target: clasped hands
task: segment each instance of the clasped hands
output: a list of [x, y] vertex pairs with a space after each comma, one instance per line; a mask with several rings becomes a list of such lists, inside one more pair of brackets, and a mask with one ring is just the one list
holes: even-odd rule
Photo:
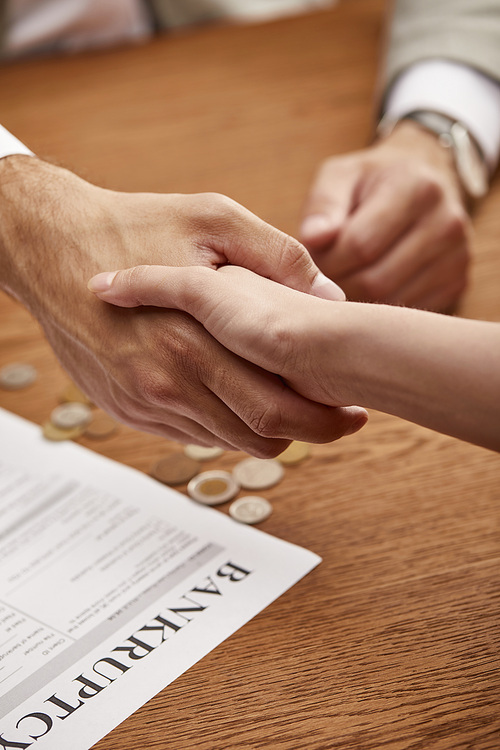
[[[27, 306], [39, 321], [65, 369], [94, 402], [128, 425], [182, 442], [237, 448], [262, 457], [277, 455], [293, 439], [324, 443], [359, 429], [366, 422], [367, 412], [351, 405], [347, 383], [333, 383], [330, 362], [328, 389], [322, 388], [323, 371], [313, 355], [314, 346], [326, 346], [313, 322], [334, 314], [344, 297], [343, 292], [317, 269], [340, 281], [351, 298], [369, 301], [395, 301], [441, 309], [453, 303], [465, 284], [468, 255], [468, 220], [452, 165], [427, 135], [412, 134], [410, 150], [405, 145], [406, 132], [399, 132], [383, 143], [355, 154], [327, 160], [318, 174], [306, 204], [302, 238], [314, 261], [302, 244], [274, 228], [228, 198], [215, 194], [188, 195], [128, 194], [102, 189], [67, 171], [30, 156], [11, 156], [0, 160], [1, 286]], [[107, 304], [84, 291], [89, 279], [97, 274], [146, 265], [154, 266], [118, 273], [109, 290], [96, 291]], [[417, 154], [420, 159], [405, 160], [405, 150]]]
[[[194, 350], [181, 350], [190, 374], [184, 385], [193, 395], [187, 423], [184, 419], [181, 429], [163, 424], [159, 430], [177, 439], [237, 447], [257, 455], [272, 456], [282, 449], [285, 437], [323, 443], [358, 430], [367, 421], [366, 411], [350, 405], [349, 385], [332, 364], [343, 339], [341, 330], [336, 332], [334, 347], [330, 326], [326, 331], [322, 323], [335, 314], [335, 305], [345, 297], [336, 286], [329, 285], [300, 244], [284, 236], [229, 200], [216, 195], [177, 200], [203, 201], [202, 246], [196, 234], [189, 237], [191, 248], [184, 258], [166, 264], [204, 267], [176, 269], [163, 265], [135, 267], [95, 278], [92, 287], [101, 300], [155, 316], [155, 321], [179, 321], [199, 343], [197, 365], [193, 370]], [[327, 159], [320, 169], [306, 203], [301, 237], [319, 265], [330, 277], [340, 280], [351, 298], [408, 304], [439, 310], [452, 306], [465, 286], [469, 254], [469, 221], [451, 158], [431, 136], [404, 122], [388, 140], [355, 154]], [[153, 401], [164, 407], [170, 397], [167, 374], [158, 369], [151, 385]], [[204, 385], [211, 391], [209, 411], [199, 412], [200, 393], [196, 383], [201, 372]], [[148, 265], [155, 261], [145, 253]], [[181, 399], [176, 408], [186, 408]]]
[[[280, 377], [238, 355], [217, 341], [193, 316], [181, 310], [146, 307], [123, 309], [104, 303], [86, 291], [87, 281], [100, 271], [148, 263], [187, 274], [193, 266], [217, 276], [215, 269], [228, 264], [247, 268], [260, 275], [303, 292], [331, 299], [344, 298], [339, 288], [320, 273], [302, 244], [262, 221], [229, 198], [215, 194], [186, 195], [128, 194], [103, 189], [87, 182], [68, 171], [28, 156], [11, 156], [0, 161], [2, 200], [0, 204], [2, 234], [1, 273], [4, 288], [28, 307], [41, 324], [54, 351], [72, 378], [96, 403], [118, 419], [138, 429], [178, 441], [240, 449], [261, 457], [277, 456], [292, 439], [326, 443], [358, 428], [366, 418], [364, 410], [326, 406], [293, 391]], [[133, 300], [134, 289], [127, 289]]]

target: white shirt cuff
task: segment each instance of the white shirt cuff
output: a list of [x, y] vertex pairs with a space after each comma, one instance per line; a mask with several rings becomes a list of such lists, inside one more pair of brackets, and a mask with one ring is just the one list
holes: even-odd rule
[[20, 141], [8, 131], [0, 125], [0, 158], [10, 155], [17, 154], [34, 155], [32, 151], [29, 149]]
[[433, 59], [420, 62], [407, 69], [398, 77], [386, 96], [384, 112], [390, 119], [398, 119], [413, 111], [428, 110], [439, 112], [461, 122], [469, 131], [482, 150], [491, 173], [496, 169], [500, 154], [500, 83], [481, 73], [477, 70], [453, 61]]

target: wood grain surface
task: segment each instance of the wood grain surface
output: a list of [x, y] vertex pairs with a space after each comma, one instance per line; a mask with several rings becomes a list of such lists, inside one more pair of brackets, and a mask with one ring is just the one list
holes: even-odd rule
[[[315, 551], [324, 558], [318, 568], [98, 743], [95, 750], [240, 750], [263, 748], [281, 750], [500, 750], [500, 456], [385, 415], [372, 413], [368, 426], [358, 434], [327, 446], [313, 446], [311, 459], [297, 467], [288, 467], [282, 484], [261, 493], [273, 503], [274, 513], [259, 528]], [[195, 192], [213, 190], [228, 194], [270, 222], [293, 234], [297, 230], [302, 202], [317, 165], [326, 156], [362, 147], [368, 141], [384, 10], [382, 0], [351, 0], [333, 10], [259, 26], [210, 28], [160, 38], [135, 47], [6, 65], [0, 71], [3, 123], [37, 152], [106, 187], [130, 191]], [[67, 380], [34, 320], [19, 306], [3, 295], [0, 299], [0, 365], [15, 361], [31, 362], [40, 371], [38, 382], [22, 392], [0, 392], [0, 406], [40, 424], [47, 418]], [[500, 321], [500, 189], [497, 183], [476, 213], [472, 280], [459, 314]], [[122, 427], [117, 435], [105, 441], [78, 440], [83, 445], [148, 473], [155, 460], [180, 448], [176, 444]], [[206, 468], [231, 468], [242, 454], [228, 454], [206, 464]]]

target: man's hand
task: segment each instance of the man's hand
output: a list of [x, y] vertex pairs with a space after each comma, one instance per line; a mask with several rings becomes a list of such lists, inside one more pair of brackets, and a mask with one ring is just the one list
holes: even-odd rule
[[410, 121], [402, 121], [390, 136], [364, 151], [328, 159], [322, 165], [307, 199], [300, 237], [323, 272], [342, 286], [350, 300], [399, 304], [439, 311], [449, 310], [466, 286], [470, 248], [470, 224], [451, 154], [440, 145], [436, 137]]
[[341, 290], [321, 276], [303, 247], [226, 197], [212, 194], [192, 195], [124, 194], [98, 188], [66, 171], [31, 157], [13, 156], [0, 160], [0, 269], [3, 288], [24, 303], [38, 319], [63, 366], [93, 401], [130, 426], [183, 442], [242, 449], [259, 456], [275, 455], [286, 447], [288, 438], [325, 443], [351, 430], [357, 413], [329, 408], [299, 396], [285, 386], [281, 379], [239, 358], [214, 340], [199, 323], [183, 312], [150, 309], [122, 310], [106, 305], [87, 292], [87, 280], [96, 273], [146, 262], [172, 266], [202, 265], [213, 270], [227, 263], [240, 265], [302, 291], [336, 299], [344, 299]]
[[203, 267], [178, 269], [144, 265], [109, 273], [102, 273], [90, 280], [89, 287], [99, 298], [116, 306], [140, 308], [144, 306], [179, 310], [190, 314], [225, 347], [267, 371], [277, 373], [296, 391], [306, 398], [335, 407], [349, 407], [338, 411], [349, 413], [353, 420], [349, 433], [361, 428], [368, 418], [364, 409], [351, 406], [349, 377], [338, 377], [342, 370], [342, 338], [339, 334], [337, 322], [340, 310], [347, 308], [346, 303], [319, 299], [278, 284], [242, 268], [227, 266], [215, 271]]

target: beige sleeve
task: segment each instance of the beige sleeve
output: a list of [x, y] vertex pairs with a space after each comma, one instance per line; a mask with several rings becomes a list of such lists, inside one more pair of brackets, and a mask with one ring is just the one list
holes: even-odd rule
[[417, 62], [428, 59], [446, 59], [466, 64], [488, 75], [496, 80], [500, 80], [500, 0], [394, 0], [394, 8], [388, 35], [388, 42], [385, 61], [382, 72], [382, 92], [406, 68]]

